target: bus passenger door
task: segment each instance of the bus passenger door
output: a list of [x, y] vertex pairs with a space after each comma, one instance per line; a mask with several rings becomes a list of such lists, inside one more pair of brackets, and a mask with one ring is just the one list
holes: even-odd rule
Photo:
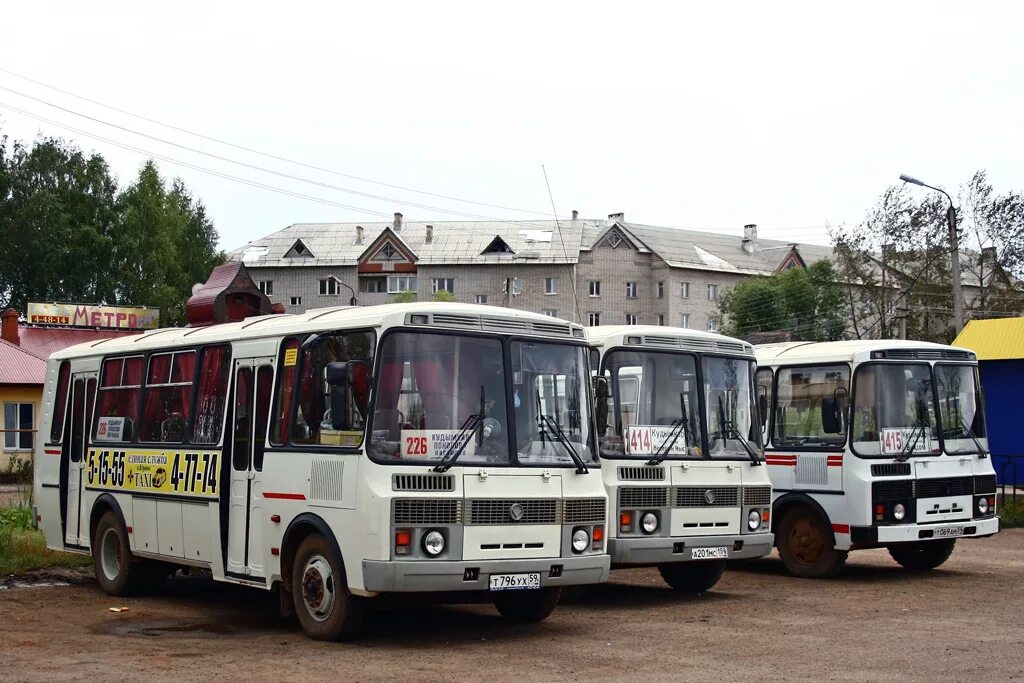
[[242, 578], [259, 579], [265, 577], [265, 566], [263, 540], [263, 458], [266, 441], [273, 379], [272, 359], [240, 359], [235, 362], [233, 443], [229, 490], [228, 546], [227, 573]]
[[84, 498], [86, 454], [89, 430], [91, 426], [96, 387], [95, 375], [87, 374], [74, 374], [72, 383], [71, 414], [67, 421], [69, 433], [67, 437], [69, 447], [63, 451], [62, 457], [68, 457], [67, 472], [67, 499], [65, 523], [65, 546], [89, 547], [88, 522], [83, 523], [83, 517], [87, 517], [89, 511], [84, 509]]

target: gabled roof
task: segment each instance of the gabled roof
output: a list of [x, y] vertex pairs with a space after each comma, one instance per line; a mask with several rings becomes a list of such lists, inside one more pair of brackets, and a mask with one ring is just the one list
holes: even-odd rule
[[978, 320], [970, 320], [954, 341], [953, 345], [969, 349], [975, 352], [979, 361], [994, 360], [1011, 360], [1024, 359], [1024, 317]]
[[46, 361], [22, 348], [5, 340], [0, 339], [0, 385], [43, 385], [45, 380], [46, 366]]

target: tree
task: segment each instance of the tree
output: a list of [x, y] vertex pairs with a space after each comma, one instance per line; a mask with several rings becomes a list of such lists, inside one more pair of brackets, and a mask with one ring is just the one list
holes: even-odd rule
[[445, 302], [453, 302], [457, 301], [456, 297], [451, 291], [440, 289], [432, 295], [432, 301]]
[[769, 276], [757, 276], [742, 282], [723, 294], [719, 301], [719, 309], [725, 320], [724, 330], [728, 335], [746, 338], [757, 332], [788, 332], [797, 338], [818, 341], [843, 339], [845, 325], [841, 313], [842, 289], [833, 266], [829, 261], [818, 261], [806, 269], [794, 268]]
[[417, 293], [413, 291], [406, 291], [393, 294], [389, 303], [407, 303], [416, 302], [418, 299]]

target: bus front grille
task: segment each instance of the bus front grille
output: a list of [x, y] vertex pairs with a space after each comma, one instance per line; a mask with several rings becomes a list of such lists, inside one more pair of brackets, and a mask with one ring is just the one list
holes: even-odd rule
[[588, 524], [597, 523], [602, 525], [605, 521], [606, 507], [604, 499], [564, 499], [563, 524]]
[[393, 519], [395, 525], [414, 525], [457, 524], [461, 522], [462, 512], [461, 499], [418, 499], [398, 498], [393, 500]]
[[475, 499], [468, 502], [467, 524], [476, 525], [544, 524], [558, 524], [560, 516], [559, 499]]
[[618, 492], [618, 504], [620, 509], [655, 508], [668, 507], [669, 490], [665, 487], [648, 487], [621, 487]]
[[736, 507], [739, 503], [739, 487], [714, 487], [688, 486], [686, 487], [676, 487], [674, 507]]
[[972, 495], [974, 491], [973, 477], [948, 477], [946, 478], [918, 479], [916, 483], [916, 497], [923, 498], [966, 495]]
[[661, 467], [641, 466], [622, 466], [618, 468], [618, 477], [620, 481], [663, 481], [665, 478], [665, 469]]
[[745, 506], [765, 507], [771, 504], [771, 486], [753, 486], [744, 488], [743, 500]]
[[996, 476], [993, 474], [991, 475], [979, 475], [974, 477], [974, 494], [984, 494], [995, 493], [997, 488]]

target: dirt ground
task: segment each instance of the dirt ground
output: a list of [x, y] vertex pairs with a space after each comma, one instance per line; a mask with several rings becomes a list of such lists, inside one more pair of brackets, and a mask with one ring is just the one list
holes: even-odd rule
[[[675, 595], [652, 569], [613, 572], [611, 583], [596, 588], [582, 605], [562, 606], [541, 625], [519, 626], [504, 622], [489, 604], [449, 605], [417, 604], [404, 599], [372, 613], [365, 638], [349, 645], [306, 640], [295, 622], [278, 618], [274, 596], [196, 578], [175, 578], [160, 597], [117, 599], [103, 595], [92, 580], [60, 587], [0, 583], [0, 658], [3, 681], [91, 679], [106, 680], [358, 680], [555, 680], [795, 680], [1003, 680], [1024, 678], [1024, 530], [1009, 530], [991, 539], [959, 543], [952, 559], [940, 570], [919, 576], [903, 572], [882, 550], [854, 553], [842, 577], [825, 582], [788, 578], [776, 557], [743, 565], [728, 572], [715, 590], [697, 598]], [[111, 606], [128, 606], [127, 612], [111, 613]]]

